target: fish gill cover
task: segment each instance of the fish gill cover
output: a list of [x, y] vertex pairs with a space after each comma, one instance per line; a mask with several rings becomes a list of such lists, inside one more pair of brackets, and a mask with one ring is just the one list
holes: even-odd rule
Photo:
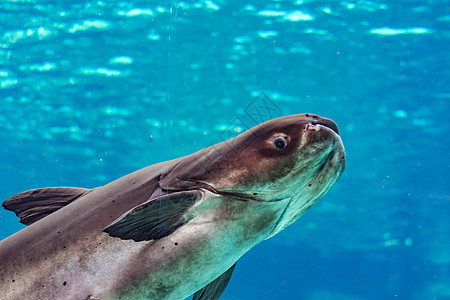
[[[449, 145], [450, 61], [448, 53], [450, 34], [450, 1], [330, 1], [219, 1], [78, 1], [8, 0], [0, 2], [0, 198], [4, 199], [23, 190], [44, 186], [99, 186], [144, 166], [191, 153], [215, 142], [229, 138], [255, 124], [280, 115], [310, 112], [329, 117], [337, 122], [347, 150], [346, 174], [322, 201], [293, 226], [243, 256], [223, 299], [450, 299], [450, 226]], [[0, 238], [4, 238], [23, 228], [11, 213], [1, 210], [0, 215]]]

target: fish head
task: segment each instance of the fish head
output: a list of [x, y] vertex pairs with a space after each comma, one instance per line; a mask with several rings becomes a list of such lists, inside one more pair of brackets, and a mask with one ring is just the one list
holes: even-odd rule
[[274, 119], [261, 124], [226, 142], [222, 147], [225, 151], [218, 161], [223, 163], [221, 168], [216, 168], [216, 174], [220, 174], [214, 181], [209, 183], [220, 192], [238, 197], [252, 199], [256, 201], [274, 202], [284, 200], [288, 203], [271, 236], [275, 234], [288, 226], [322, 198], [343, 173], [345, 166], [345, 152], [337, 124], [329, 119], [310, 114], [298, 114]]

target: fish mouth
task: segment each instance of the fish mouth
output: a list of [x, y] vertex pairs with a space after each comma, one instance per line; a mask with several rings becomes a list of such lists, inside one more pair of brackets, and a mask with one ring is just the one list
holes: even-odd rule
[[320, 126], [325, 127], [332, 130], [332, 131], [338, 135], [339, 135], [339, 129], [336, 123], [330, 119], [318, 117], [319, 116], [312, 116], [313, 120], [308, 123], [305, 129], [305, 131], [315, 131], [317, 126]]

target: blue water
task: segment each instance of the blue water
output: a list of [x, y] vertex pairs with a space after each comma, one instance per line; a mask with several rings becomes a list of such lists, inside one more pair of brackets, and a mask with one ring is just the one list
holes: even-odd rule
[[[273, 238], [260, 244], [240, 259], [223, 299], [337, 299], [341, 300], [368, 299], [450, 299], [450, 118], [450, 1], [355, 0], [351, 1], [224, 1], [83, 1], [5, 0], [0, 2], [0, 200], [36, 187], [63, 186], [97, 187], [147, 165], [189, 154], [226, 138], [233, 133], [275, 116], [309, 112], [331, 118], [338, 123], [347, 153], [347, 168], [339, 181], [323, 199], [297, 222]], [[0, 240], [23, 228], [13, 213], [0, 209]], [[253, 102], [262, 91], [271, 99], [266, 102]]]

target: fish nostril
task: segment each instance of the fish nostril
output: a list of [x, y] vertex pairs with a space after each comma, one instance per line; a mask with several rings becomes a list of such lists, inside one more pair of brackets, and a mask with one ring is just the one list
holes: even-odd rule
[[310, 114], [306, 114], [306, 118], [307, 116], [310, 120], [310, 123], [314, 125], [320, 124], [320, 123], [322, 119], [322, 118], [317, 115]]

